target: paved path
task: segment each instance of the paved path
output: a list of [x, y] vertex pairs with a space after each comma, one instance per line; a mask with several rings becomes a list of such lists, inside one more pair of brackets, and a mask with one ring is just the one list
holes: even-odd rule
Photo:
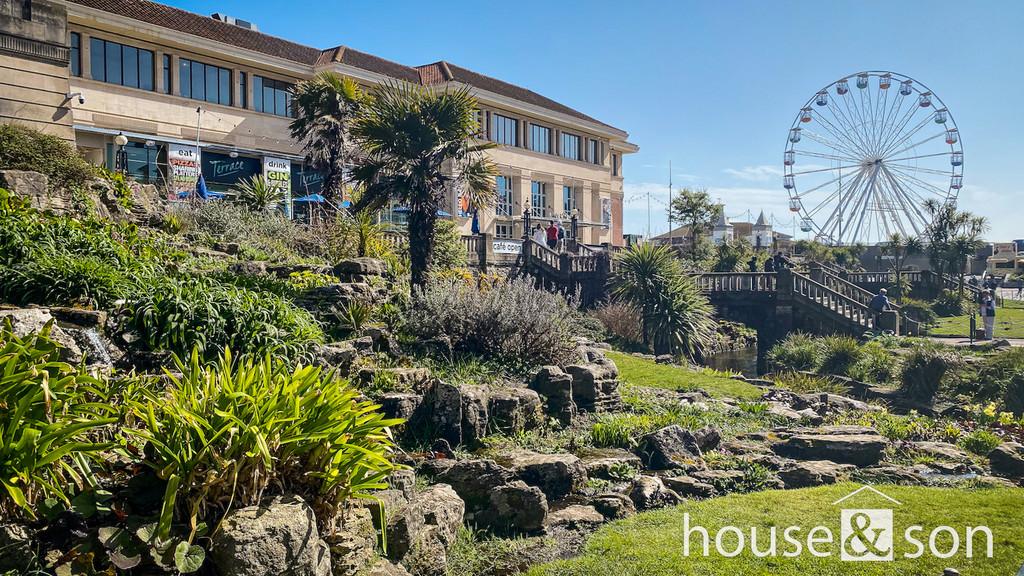
[[1024, 339], [1013, 338], [1009, 339], [1005, 339], [997, 338], [992, 341], [976, 340], [972, 343], [967, 337], [949, 337], [927, 336], [927, 340], [951, 346], [966, 347], [973, 346], [983, 346], [992, 342], [1004, 340], [1008, 342], [1014, 347], [1024, 347]]

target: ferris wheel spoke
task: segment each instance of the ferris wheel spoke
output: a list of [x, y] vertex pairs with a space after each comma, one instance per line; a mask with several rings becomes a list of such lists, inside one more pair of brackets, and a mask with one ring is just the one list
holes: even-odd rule
[[[820, 189], [830, 185], [837, 182], [841, 182], [843, 176], [840, 173], [840, 175], [824, 183], [818, 185], [804, 192], [797, 193], [799, 197], [803, 198], [812, 193]], [[846, 176], [849, 177], [854, 177], [862, 171], [863, 171], [863, 167], [861, 169], [854, 173]]]
[[856, 141], [861, 154], [868, 155], [868, 150], [866, 144], [862, 139], [860, 131], [857, 127], [857, 123], [853, 116], [853, 111], [849, 106], [845, 95], [841, 101], [846, 103], [847, 109], [840, 108], [838, 104], [833, 105], [832, 101], [830, 101], [828, 108], [837, 122], [842, 125], [845, 129], [844, 133], [848, 133], [850, 139]]
[[[840, 129], [823, 114], [819, 112], [818, 116], [820, 125], [836, 139], [847, 144], [847, 148], [854, 156], [862, 156], [866, 154], [866, 150], [861, 143], [850, 136], [851, 133], [856, 134], [844, 125]], [[833, 118], [840, 124], [838, 117], [833, 113]]]
[[859, 136], [854, 126], [853, 122], [849, 120], [845, 113], [838, 105], [835, 100], [830, 100], [828, 104], [825, 108], [831, 115], [834, 123], [828, 120], [824, 113], [819, 114], [820, 119], [835, 131], [842, 135], [845, 140], [849, 141], [855, 149], [855, 154], [861, 156], [866, 154], [866, 149], [858, 140]]
[[898, 135], [902, 132], [913, 116], [917, 113], [918, 107], [912, 103], [910, 107], [907, 111], [900, 119], [890, 126], [883, 139], [883, 143], [887, 146], [892, 142], [899, 140]]
[[904, 135], [899, 138], [899, 141], [895, 141], [890, 144], [889, 148], [881, 151], [880, 156], [885, 157], [889, 152], [890, 148], [901, 145], [912, 138], [917, 133], [933, 120], [932, 115], [928, 115], [912, 129]]
[[944, 176], [948, 177], [951, 176], [951, 172], [946, 170], [942, 170], [930, 168], [926, 168], [888, 162], [884, 163], [889, 166], [896, 167], [923, 173]]
[[891, 170], [898, 173], [906, 179], [919, 185], [927, 189], [930, 189], [936, 191], [933, 193], [943, 196], [948, 196], [948, 191], [925, 181], [917, 178], [905, 170], [890, 165]]
[[951, 154], [948, 152], [939, 152], [941, 153], [936, 153], [919, 155], [910, 157], [905, 157], [889, 159], [885, 159], [885, 163], [892, 163], [896, 162], [913, 160], [925, 158], [944, 156], [948, 156]]
[[842, 231], [842, 220], [844, 207], [848, 202], [850, 197], [856, 195], [859, 185], [864, 173], [863, 169], [856, 173], [846, 191], [848, 195], [845, 200], [842, 195], [843, 191], [841, 186], [833, 193], [808, 216], [812, 216], [826, 206], [830, 206], [832, 201], [836, 200], [835, 205], [821, 230], [827, 232], [830, 238], [835, 236], [835, 232], [838, 227], [839, 233], [839, 240], [841, 243]]
[[847, 104], [848, 108], [852, 111], [850, 115], [851, 119], [855, 117], [860, 121], [855, 123], [855, 133], [859, 135], [861, 141], [866, 151], [869, 151], [865, 129], [864, 128], [866, 123], [860, 110], [856, 103], [856, 100], [849, 91], [843, 95], [843, 99]]
[[[842, 199], [844, 189], [840, 186], [826, 197], [816, 206], [805, 213], [808, 218], [812, 218], [824, 209], [831, 206], [832, 202]], [[859, 172], [854, 175], [846, 189], [848, 193], [854, 188], [859, 180], [861, 172]], [[837, 203], [833, 211], [838, 210], [841, 203]]]
[[884, 172], [891, 187], [897, 194], [902, 196], [905, 200], [905, 205], [909, 206], [911, 210], [906, 211], [917, 234], [921, 234], [922, 230], [919, 229], [913, 218], [913, 214], [916, 214], [923, 223], [929, 221], [924, 212], [924, 203], [920, 201], [920, 197], [917, 197], [918, 201], [915, 202], [914, 198], [903, 187], [897, 179], [888, 168], [883, 167]]
[[829, 167], [817, 169], [808, 170], [797, 172], [792, 172], [793, 176], [824, 172], [832, 171], [855, 168], [859, 168], [860, 164], [853, 164], [849, 165], [834, 167]]
[[906, 98], [901, 95], [893, 98], [890, 108], [883, 117], [879, 131], [880, 132], [879, 141], [881, 145], [887, 142], [889, 132], [899, 121], [900, 115]]
[[865, 218], [870, 211], [869, 206], [870, 200], [875, 196], [874, 186], [874, 182], [880, 169], [876, 167], [872, 172], [868, 179], [863, 196], [863, 205], [858, 209], [855, 205], [855, 209], [858, 216], [856, 229], [854, 229], [853, 238], [861, 238], [860, 232]]
[[894, 152], [889, 153], [889, 157], [915, 148], [930, 141], [944, 136], [946, 132], [944, 131], [929, 137], [910, 145], [900, 149]]
[[842, 144], [833, 141], [813, 131], [805, 130], [803, 134], [823, 145], [835, 150], [843, 151], [849, 154], [858, 154], [855, 150], [849, 148]]
[[[909, 209], [906, 202], [902, 196], [891, 184], [888, 180], [889, 176], [888, 172], [883, 170], [883, 178], [879, 183], [879, 187], [884, 193], [888, 189], [887, 197], [899, 204], [902, 214], [909, 214]], [[900, 217], [900, 213], [893, 209], [891, 212], [891, 216], [902, 235], [907, 236], [907, 231], [903, 221], [904, 219]], [[915, 230], [915, 234], [919, 234], [912, 218], [907, 218]], [[887, 226], [887, 234], [890, 233]]]
[[793, 149], [794, 154], [799, 155], [819, 158], [840, 161], [860, 162], [860, 159], [848, 156], [834, 155], [808, 151]]

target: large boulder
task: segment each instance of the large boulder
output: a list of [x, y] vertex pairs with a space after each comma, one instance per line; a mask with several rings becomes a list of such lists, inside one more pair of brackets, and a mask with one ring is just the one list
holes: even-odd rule
[[423, 471], [434, 476], [435, 480], [450, 485], [465, 502], [470, 509], [475, 509], [488, 503], [493, 490], [510, 482], [514, 476], [514, 472], [508, 468], [498, 465], [495, 461], [486, 459], [451, 461], [440, 460], [424, 463]]
[[632, 500], [626, 495], [615, 492], [604, 492], [593, 497], [590, 502], [590, 505], [608, 520], [615, 520], [625, 518], [631, 516], [636, 513], [636, 508]]
[[716, 490], [713, 485], [689, 476], [682, 476], [678, 477], [672, 477], [662, 478], [663, 484], [667, 487], [683, 497], [708, 498], [712, 497], [716, 494]]
[[542, 403], [539, 395], [536, 391], [525, 388], [495, 388], [488, 391], [488, 409], [490, 428], [508, 434], [513, 434], [539, 427], [543, 421]]
[[827, 484], [834, 484], [848, 477], [855, 467], [847, 464], [839, 464], [825, 460], [819, 461], [796, 461], [789, 463], [778, 471], [778, 476], [783, 482], [786, 488], [800, 488], [817, 486]]
[[696, 469], [703, 467], [702, 460], [702, 452], [697, 438], [694, 434], [678, 425], [671, 425], [641, 437], [636, 448], [636, 452], [649, 468], [655, 470], [664, 470], [678, 468]]
[[1014, 442], [1010, 442], [1002, 444], [993, 450], [988, 456], [993, 473], [997, 475], [1018, 480], [1024, 480], [1024, 445]]
[[659, 477], [643, 475], [634, 480], [629, 491], [629, 496], [637, 510], [643, 511], [666, 506], [672, 506], [680, 503], [684, 500], [672, 490], [666, 487]]
[[329, 534], [324, 537], [330, 548], [332, 563], [334, 574], [354, 574], [373, 564], [376, 559], [377, 535], [371, 510], [364, 506], [353, 506], [343, 513], [340, 524]]
[[423, 396], [419, 394], [399, 392], [390, 392], [383, 395], [379, 400], [381, 407], [381, 411], [389, 418], [400, 418], [413, 423], [423, 402]]
[[801, 460], [828, 460], [836, 463], [863, 466], [876, 465], [882, 458], [883, 452], [887, 445], [887, 440], [871, 428], [834, 426], [800, 432], [772, 445], [772, 449], [780, 455]]
[[507, 457], [509, 466], [515, 473], [517, 478], [532, 486], [538, 486], [550, 500], [557, 500], [581, 489], [587, 481], [586, 469], [581, 460], [573, 454], [543, 454], [523, 451], [515, 453]]
[[462, 526], [465, 509], [465, 503], [449, 485], [435, 484], [416, 493], [405, 504], [387, 512], [387, 556], [407, 566], [416, 566], [419, 573], [431, 576], [439, 576], [445, 573], [447, 565], [447, 550], [455, 540], [458, 529]]
[[619, 407], [621, 403], [621, 398], [618, 391], [618, 371], [614, 362], [602, 356], [587, 364], [566, 366], [565, 371], [572, 377], [572, 396], [578, 410], [588, 412], [610, 411]]
[[28, 529], [21, 525], [15, 524], [0, 524], [0, 572], [10, 571], [16, 574], [29, 574], [34, 573], [31, 569], [37, 564], [37, 560]]
[[548, 512], [547, 498], [538, 487], [528, 485], [521, 481], [515, 481], [506, 485], [498, 487], [491, 491], [489, 497], [489, 506], [478, 515], [478, 519], [486, 526], [499, 533], [506, 534], [529, 534], [543, 532], [546, 523]]
[[601, 449], [583, 454], [582, 459], [588, 478], [599, 478], [607, 480], [623, 480], [631, 478], [642, 468], [642, 463], [639, 457], [627, 451], [619, 449]]
[[586, 505], [571, 505], [549, 513], [547, 522], [549, 528], [562, 527], [569, 529], [591, 529], [603, 523], [606, 518], [595, 507]]
[[564, 422], [569, 422], [576, 415], [577, 409], [573, 397], [573, 377], [557, 366], [544, 366], [532, 378], [529, 387], [540, 395], [544, 402], [544, 413], [557, 418]]
[[224, 517], [219, 531], [214, 534], [209, 558], [222, 576], [328, 576], [332, 574], [330, 550], [327, 543], [320, 537], [312, 508], [300, 498], [293, 496], [277, 497], [264, 505], [246, 507], [231, 511]]
[[83, 355], [82, 350], [73, 336], [55, 323], [54, 319], [49, 310], [45, 308], [14, 308], [12, 309], [0, 309], [0, 327], [6, 320], [10, 321], [14, 335], [22, 338], [30, 334], [39, 332], [49, 323], [53, 322], [50, 329], [49, 338], [61, 347], [60, 358], [64, 361], [74, 364], [81, 362]]
[[340, 371], [344, 374], [348, 373], [351, 366], [358, 356], [359, 352], [355, 347], [353, 343], [348, 341], [334, 343], [317, 346], [315, 350], [314, 361], [317, 365], [327, 369]]
[[386, 263], [382, 260], [368, 257], [360, 257], [340, 261], [333, 267], [334, 276], [351, 281], [373, 276], [382, 276], [386, 273], [387, 269]]
[[52, 194], [49, 189], [47, 176], [39, 172], [18, 170], [0, 170], [0, 188], [4, 188], [17, 195], [28, 200], [31, 207], [41, 210], [50, 210], [56, 212], [69, 212], [73, 210], [73, 206], [63, 194]]

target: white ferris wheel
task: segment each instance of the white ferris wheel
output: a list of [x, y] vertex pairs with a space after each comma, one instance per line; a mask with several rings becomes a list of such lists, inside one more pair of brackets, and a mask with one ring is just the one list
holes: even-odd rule
[[849, 75], [821, 89], [802, 106], [788, 133], [784, 161], [784, 187], [789, 195], [790, 210], [799, 214], [801, 231], [812, 233], [817, 240], [831, 244], [874, 243], [886, 240], [893, 233], [914, 237], [921, 235], [932, 219], [923, 206], [928, 199], [943, 203], [955, 202], [962, 185], [964, 159], [960, 135], [952, 115], [937, 95], [916, 80], [894, 72], [872, 71]]

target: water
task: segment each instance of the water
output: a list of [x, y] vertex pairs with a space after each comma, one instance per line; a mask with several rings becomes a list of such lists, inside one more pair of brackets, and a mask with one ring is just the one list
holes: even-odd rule
[[759, 376], [757, 365], [757, 347], [749, 347], [743, 349], [723, 352], [706, 357], [704, 361], [705, 365], [716, 370], [727, 371], [739, 373], [749, 378], [755, 378]]
[[104, 364], [109, 365], [113, 363], [106, 346], [96, 329], [92, 328], [74, 328], [66, 327], [63, 329], [72, 335], [84, 354], [88, 364]]

